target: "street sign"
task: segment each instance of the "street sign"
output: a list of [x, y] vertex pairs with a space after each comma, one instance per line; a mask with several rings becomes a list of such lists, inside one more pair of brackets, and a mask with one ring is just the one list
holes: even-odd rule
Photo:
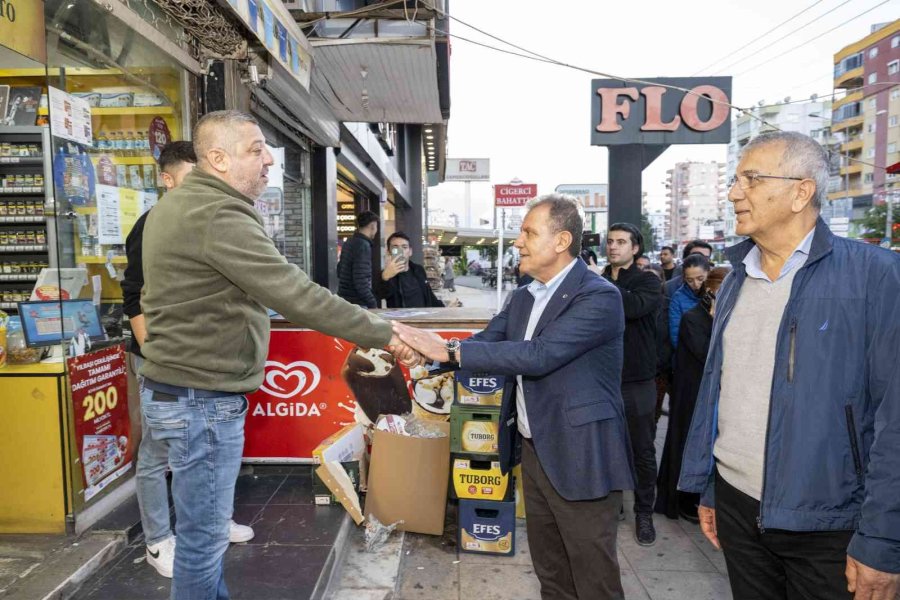
[[445, 181], [489, 181], [490, 177], [490, 162], [488, 158], [465, 159], [454, 159], [446, 158], [445, 175]]
[[518, 207], [525, 206], [530, 199], [537, 197], [537, 184], [500, 184], [494, 186], [495, 206], [503, 208], [508, 207]]

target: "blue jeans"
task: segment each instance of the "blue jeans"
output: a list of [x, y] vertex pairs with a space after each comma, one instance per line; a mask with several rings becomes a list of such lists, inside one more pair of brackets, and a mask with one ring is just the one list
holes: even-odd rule
[[176, 529], [177, 539], [171, 600], [228, 600], [229, 596], [224, 579], [223, 562], [228, 543], [228, 525], [232, 515], [235, 485], [240, 468], [244, 442], [244, 423], [249, 403], [243, 395], [231, 395], [213, 398], [195, 398], [192, 389], [187, 397], [170, 397], [165, 401], [152, 390], [144, 388], [142, 392], [142, 413], [152, 438], [165, 447], [172, 472], [172, 489], [176, 515]]
[[[142, 435], [138, 455], [136, 477], [136, 493], [139, 505], [143, 530], [147, 545], [154, 545], [172, 536], [168, 495], [165, 473], [168, 463], [168, 452], [166, 446], [152, 437], [142, 408], [141, 415], [141, 423]], [[143, 358], [132, 354], [132, 362], [136, 375], [143, 364]], [[141, 392], [143, 406], [143, 377], [137, 375], [138, 382]]]

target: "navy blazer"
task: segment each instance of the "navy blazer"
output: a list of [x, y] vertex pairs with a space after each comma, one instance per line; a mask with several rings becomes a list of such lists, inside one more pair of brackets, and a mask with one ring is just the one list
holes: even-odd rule
[[534, 299], [526, 287], [515, 290], [503, 311], [493, 318], [483, 331], [462, 342], [461, 356], [463, 368], [507, 376], [501, 408], [499, 451], [502, 471], [507, 472], [518, 462], [521, 441], [516, 422], [517, 375], [522, 375], [529, 425], [538, 458], [554, 488], [563, 498], [572, 501], [600, 498], [615, 490], [633, 489], [633, 467], [621, 393], [624, 323], [623, 303], [615, 286], [589, 270], [582, 261], [578, 261], [559, 286], [548, 303], [529, 341], [523, 341]]

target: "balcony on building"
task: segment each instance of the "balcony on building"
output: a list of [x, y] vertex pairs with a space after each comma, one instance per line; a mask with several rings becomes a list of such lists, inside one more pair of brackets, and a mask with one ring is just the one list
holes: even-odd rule
[[834, 89], [849, 89], [862, 87], [864, 82], [864, 52], [857, 52], [839, 60], [834, 67]]

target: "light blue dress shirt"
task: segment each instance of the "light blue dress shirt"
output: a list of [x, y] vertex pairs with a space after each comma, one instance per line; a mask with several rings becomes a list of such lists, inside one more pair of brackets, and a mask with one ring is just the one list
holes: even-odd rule
[[[535, 280], [528, 284], [527, 288], [534, 298], [534, 303], [531, 310], [525, 334], [524, 340], [530, 340], [539, 321], [546, 307], [561, 283], [575, 265], [578, 258], [576, 257], [554, 277], [545, 284]], [[520, 433], [527, 438], [531, 438], [525, 403], [525, 399], [522, 376], [520, 374], [517, 378], [517, 393], [516, 402], [518, 417], [517, 426]]]
[[[782, 268], [776, 281], [779, 280], [794, 270], [804, 265], [809, 255], [815, 228], [813, 228], [800, 243], [785, 263]], [[761, 264], [761, 252], [758, 246], [754, 245], [742, 262], [746, 268], [747, 276], [773, 282], [764, 271]]]

